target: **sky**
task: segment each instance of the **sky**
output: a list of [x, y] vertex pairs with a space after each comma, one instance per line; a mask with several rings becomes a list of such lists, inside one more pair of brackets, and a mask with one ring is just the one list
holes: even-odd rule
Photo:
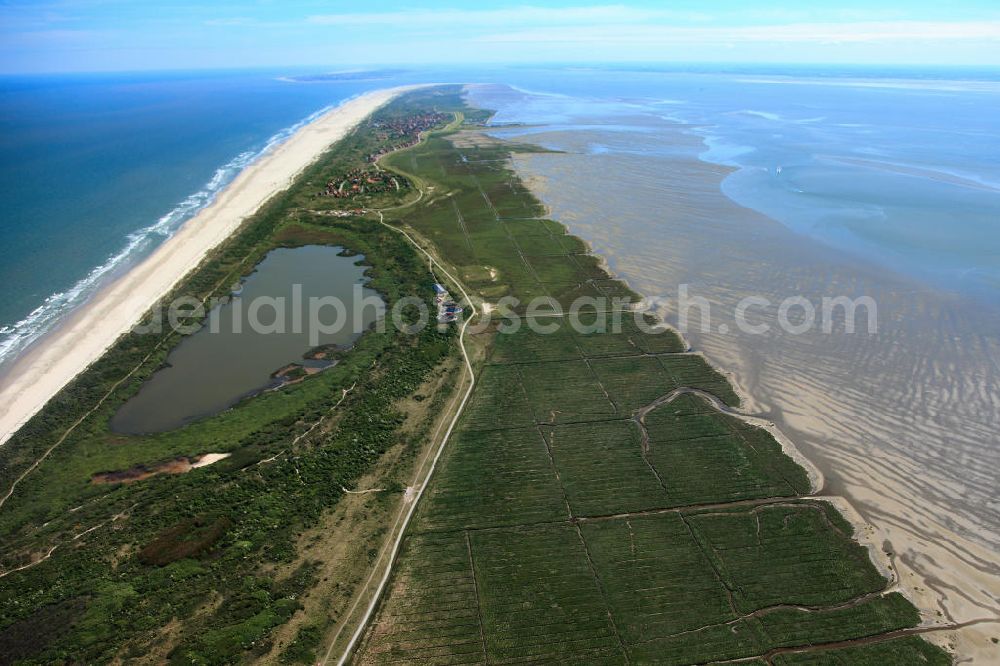
[[231, 1], [179, 0], [160, 2], [141, 0], [0, 0], [0, 73], [210, 69], [258, 67], [315, 67], [332, 70], [369, 65], [666, 62], [910, 64], [1000, 66], [1000, 1], [869, 0], [805, 1], [690, 0], [593, 4], [582, 0], [508, 2], [480, 1], [414, 3], [400, 0], [353, 1], [283, 0]]

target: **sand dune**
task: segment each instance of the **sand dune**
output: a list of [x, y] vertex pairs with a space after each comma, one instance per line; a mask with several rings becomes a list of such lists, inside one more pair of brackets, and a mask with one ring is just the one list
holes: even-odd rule
[[96, 359], [137, 321], [152, 304], [166, 294], [212, 250], [228, 237], [269, 198], [288, 187], [298, 174], [372, 112], [412, 86], [370, 92], [346, 102], [302, 128], [284, 143], [242, 172], [212, 203], [184, 225], [180, 231], [161, 245], [153, 254], [122, 277], [103, 288], [86, 304], [70, 315], [67, 320], [28, 349], [0, 380], [0, 443], [6, 442], [16, 430], [35, 414], [61, 389]]

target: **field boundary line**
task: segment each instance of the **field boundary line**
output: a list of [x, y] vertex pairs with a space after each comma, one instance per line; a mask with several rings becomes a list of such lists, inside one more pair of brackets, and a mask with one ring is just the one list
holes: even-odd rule
[[470, 535], [467, 530], [463, 533], [465, 539], [469, 561], [470, 572], [472, 576], [473, 587], [476, 600], [476, 606], [480, 637], [483, 651], [483, 660], [488, 664], [490, 663], [485, 634], [485, 624], [482, 612], [482, 604], [479, 591], [478, 581], [476, 577], [476, 570]]
[[627, 647], [612, 613], [611, 604], [606, 590], [595, 565], [585, 538], [578, 523], [574, 523], [574, 528], [584, 552], [590, 572], [601, 598], [606, 611], [608, 621], [617, 640], [626, 664], [632, 664]]
[[921, 626], [852, 639], [774, 648], [764, 653], [731, 659], [716, 661], [714, 664], [747, 663], [759, 659], [769, 660], [774, 657], [783, 654], [800, 654], [814, 652], [820, 652], [881, 643], [907, 637], [946, 631], [954, 631], [983, 624], [1000, 624], [1000, 617], [992, 618], [979, 618], [963, 622], [937, 626]]

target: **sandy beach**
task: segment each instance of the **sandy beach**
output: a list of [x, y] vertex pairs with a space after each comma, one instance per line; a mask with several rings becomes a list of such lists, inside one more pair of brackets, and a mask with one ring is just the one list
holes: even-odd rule
[[208, 206], [201, 211], [143, 261], [123, 276], [99, 290], [90, 301], [69, 315], [66, 320], [27, 350], [0, 380], [0, 444], [6, 441], [62, 388], [99, 357], [146, 312], [151, 305], [165, 295], [211, 251], [229, 236], [273, 195], [287, 188], [298, 174], [372, 112], [412, 86], [405, 86], [370, 92], [349, 100], [300, 129], [285, 142], [247, 168]]

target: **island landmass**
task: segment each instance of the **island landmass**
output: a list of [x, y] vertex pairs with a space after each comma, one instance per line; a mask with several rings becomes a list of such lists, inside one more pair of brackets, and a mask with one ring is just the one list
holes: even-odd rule
[[[366, 256], [371, 283], [389, 306], [411, 297], [436, 310], [435, 284], [457, 301], [452, 319], [411, 332], [410, 320], [367, 331], [330, 367], [242, 401], [233, 408], [165, 434], [124, 436], [108, 429], [110, 418], [158, 368], [184, 335], [125, 333], [0, 447], [0, 654], [8, 662], [265, 663], [509, 663], [526, 660], [594, 663], [949, 664], [951, 655], [925, 639], [948, 627], [944, 621], [921, 616], [895, 578], [890, 558], [870, 547], [785, 437], [740, 410], [740, 396], [726, 377], [638, 306], [642, 300], [545, 210], [509, 166], [511, 152], [540, 149], [496, 140], [482, 131], [490, 112], [468, 106], [458, 85], [405, 92], [369, 115], [232, 232], [169, 292], [205, 299], [224, 294], [274, 248], [314, 244], [337, 245]], [[611, 315], [619, 330], [571, 327], [569, 317], [529, 311], [520, 306], [541, 296], [590, 323]], [[549, 325], [506, 330], [504, 320]], [[347, 181], [351, 196], [332, 196]]]

